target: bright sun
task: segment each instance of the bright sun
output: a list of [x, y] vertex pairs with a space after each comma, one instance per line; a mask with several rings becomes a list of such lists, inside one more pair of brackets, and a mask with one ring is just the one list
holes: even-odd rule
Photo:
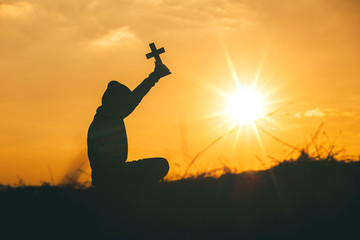
[[237, 91], [233, 94], [227, 96], [227, 108], [225, 112], [230, 118], [234, 122], [242, 124], [254, 124], [258, 120], [264, 116], [264, 104], [265, 106], [264, 98], [256, 92], [251, 88], [244, 86], [238, 87]]

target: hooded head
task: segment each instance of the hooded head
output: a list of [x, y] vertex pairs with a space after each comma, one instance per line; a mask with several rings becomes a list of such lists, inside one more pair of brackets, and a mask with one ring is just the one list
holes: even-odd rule
[[110, 81], [105, 92], [104, 93], [102, 97], [102, 105], [107, 108], [117, 108], [122, 106], [128, 102], [131, 94], [131, 90], [129, 88], [122, 84], [116, 81]]

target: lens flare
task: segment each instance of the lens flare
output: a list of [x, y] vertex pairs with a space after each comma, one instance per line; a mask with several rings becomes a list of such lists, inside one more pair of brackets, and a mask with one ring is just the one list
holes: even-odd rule
[[262, 96], [253, 89], [245, 86], [240, 86], [242, 87], [238, 87], [237, 91], [233, 94], [227, 96], [227, 108], [225, 112], [233, 122], [243, 124], [252, 124], [256, 122], [256, 121], [264, 116], [264, 112], [265, 100]]

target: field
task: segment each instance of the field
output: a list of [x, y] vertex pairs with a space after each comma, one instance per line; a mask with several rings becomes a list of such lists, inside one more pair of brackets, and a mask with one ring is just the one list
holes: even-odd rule
[[244, 172], [239, 174], [227, 173], [218, 178], [208, 177], [189, 178], [150, 186], [135, 186], [107, 191], [90, 188], [81, 188], [74, 186], [51, 186], [46, 184], [37, 187], [29, 186], [17, 187], [1, 186], [0, 197], [1, 209], [1, 239], [359, 239], [360, 207], [360, 161], [338, 161], [333, 158], [314, 160], [304, 153], [297, 159], [285, 161], [265, 171]]

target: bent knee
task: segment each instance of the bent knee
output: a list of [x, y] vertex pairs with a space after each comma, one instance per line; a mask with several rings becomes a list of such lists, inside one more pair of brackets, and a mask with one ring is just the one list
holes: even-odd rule
[[156, 160], [158, 165], [161, 172], [162, 177], [166, 176], [170, 168], [167, 159], [163, 158], [157, 158]]

